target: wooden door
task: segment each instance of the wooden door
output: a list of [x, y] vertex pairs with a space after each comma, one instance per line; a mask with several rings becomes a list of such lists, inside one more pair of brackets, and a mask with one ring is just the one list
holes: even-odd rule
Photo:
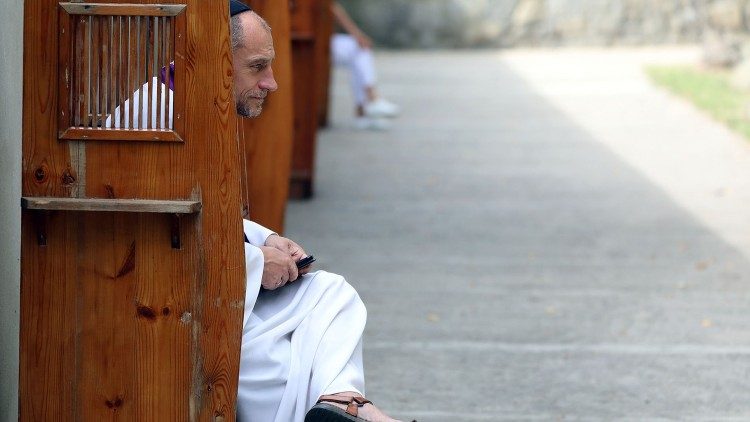
[[294, 145], [290, 186], [290, 196], [294, 198], [310, 198], [313, 193], [316, 134], [318, 126], [322, 77], [321, 67], [327, 65], [330, 40], [330, 0], [293, 0], [291, 4], [293, 82], [295, 87], [294, 136]]
[[279, 87], [277, 91], [268, 95], [261, 117], [251, 119], [240, 119], [240, 137], [244, 140], [246, 161], [248, 173], [247, 178], [249, 209], [249, 218], [279, 233], [283, 232], [285, 210], [288, 196], [293, 136], [293, 97], [289, 6], [287, 0], [252, 0], [251, 5], [255, 11], [265, 19], [272, 28], [275, 54], [273, 65], [274, 75]]
[[[241, 225], [240, 164], [232, 86], [227, 1], [162, 0], [160, 4], [132, 4], [133, 0], [98, 3], [60, 3], [50, 0], [26, 0], [24, 34], [24, 90], [21, 320], [20, 419], [25, 421], [58, 420], [189, 421], [234, 419], [245, 283]], [[143, 120], [136, 116], [136, 90], [142, 96]], [[174, 76], [169, 71], [169, 63], [174, 61]]]

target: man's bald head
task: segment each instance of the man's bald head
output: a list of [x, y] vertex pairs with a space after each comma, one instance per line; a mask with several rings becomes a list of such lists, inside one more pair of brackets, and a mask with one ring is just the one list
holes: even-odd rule
[[263, 18], [253, 11], [247, 11], [236, 14], [230, 18], [231, 49], [234, 51], [242, 46], [246, 37], [246, 32], [252, 33], [252, 31], [264, 30], [270, 32], [271, 28]]
[[271, 31], [269, 25], [258, 15], [251, 11], [243, 11], [231, 17], [231, 34], [235, 96], [237, 112], [242, 117], [256, 117], [260, 115], [264, 101], [268, 93], [275, 91], [278, 87], [273, 75], [271, 65], [275, 56]]

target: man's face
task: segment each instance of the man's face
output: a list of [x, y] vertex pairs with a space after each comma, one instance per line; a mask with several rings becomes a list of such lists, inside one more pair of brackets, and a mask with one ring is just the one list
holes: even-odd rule
[[244, 33], [242, 45], [233, 52], [234, 85], [237, 111], [239, 115], [246, 117], [256, 117], [260, 115], [265, 97], [270, 92], [275, 91], [278, 87], [273, 75], [271, 65], [275, 55], [271, 33], [250, 13], [244, 13], [240, 16]]

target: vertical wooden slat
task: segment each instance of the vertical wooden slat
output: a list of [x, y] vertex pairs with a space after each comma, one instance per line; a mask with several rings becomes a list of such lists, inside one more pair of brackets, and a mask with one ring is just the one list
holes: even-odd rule
[[150, 130], [152, 127], [151, 122], [152, 124], [153, 104], [152, 100], [153, 88], [153, 83], [152, 79], [153, 69], [153, 47], [152, 42], [154, 34], [153, 19], [154, 18], [150, 17], [145, 19], [146, 21], [147, 29], [145, 41], [146, 52], [145, 59], [145, 68], [147, 88], [145, 97], [141, 97], [141, 100], [145, 102], [146, 106], [144, 111], [146, 123], [145, 128]]
[[84, 125], [86, 127], [91, 127], [92, 101], [92, 67], [93, 57], [92, 48], [93, 28], [92, 17], [86, 17], [86, 37], [85, 55], [84, 59], [86, 64], [85, 85], [85, 100], [86, 108], [85, 106]]
[[144, 129], [148, 109], [146, 100], [147, 94], [147, 86], [143, 84], [148, 82], [148, 78], [146, 73], [147, 63], [147, 49], [146, 45], [147, 33], [147, 22], [148, 18], [142, 17], [140, 20], [139, 30], [140, 34], [138, 42], [139, 42], [138, 51], [139, 56], [138, 75], [139, 98], [138, 119], [140, 129]]
[[101, 94], [102, 107], [101, 111], [100, 126], [102, 127], [105, 120], [110, 112], [109, 108], [110, 65], [110, 56], [111, 52], [110, 47], [110, 21], [108, 16], [100, 16], [102, 33], [101, 34], [101, 46], [102, 50], [101, 61], [102, 71], [101, 69], [102, 79], [100, 88]]
[[109, 75], [108, 92], [108, 103], [109, 117], [114, 125], [114, 120], [116, 104], [117, 91], [116, 87], [117, 79], [117, 51], [115, 35], [116, 35], [116, 21], [114, 16], [109, 16], [109, 52], [108, 71]]
[[[141, 53], [140, 55], [141, 21], [141, 16], [135, 18], [135, 31], [133, 47], [131, 54], [134, 54], [135, 60], [131, 75], [132, 73], [132, 87], [134, 92], [139, 91], [141, 86], [139, 77], [140, 61]], [[137, 112], [133, 101], [131, 101], [131, 122], [133, 128], [140, 127], [140, 118], [141, 114], [139, 109]], [[135, 98], [134, 94], [131, 98]], [[138, 121], [136, 124], [136, 117]]]
[[118, 56], [116, 35], [117, 37], [117, 20], [115, 16], [109, 16], [110, 51], [109, 70], [110, 80], [108, 88], [109, 94], [109, 115], [114, 125], [114, 117], [116, 113], [117, 97], [117, 63]]
[[91, 104], [92, 108], [91, 113], [91, 127], [95, 128], [99, 119], [99, 111], [100, 107], [99, 94], [99, 74], [100, 38], [99, 19], [95, 15], [90, 18], [91, 24], [90, 30], [91, 34], [90, 40], [91, 54], [90, 64], [91, 72], [91, 89], [90, 93], [91, 97]]
[[[126, 129], [130, 129], [130, 122], [131, 122], [129, 109], [132, 108], [132, 103], [131, 96], [133, 91], [130, 84], [130, 78], [132, 71], [131, 48], [131, 17], [129, 16], [123, 18], [123, 24], [125, 27], [122, 34], [127, 38], [124, 42], [124, 61], [123, 84], [122, 106], [124, 111], [122, 127]], [[128, 107], [124, 107], [126, 102], [128, 103]]]
[[[174, 130], [178, 133], [184, 133], [185, 129], [184, 106], [187, 100], [186, 95], [185, 83], [186, 63], [184, 56], [175, 54], [173, 58], [175, 62], [174, 87], [173, 95], [174, 99], [173, 106], [173, 118]], [[186, 41], [187, 13], [182, 13], [174, 18], [174, 51], [184, 52], [186, 48]]]
[[85, 84], [86, 80], [86, 73], [85, 69], [86, 61], [86, 19], [82, 16], [75, 16], [74, 20], [76, 23], [76, 32], [75, 41], [76, 47], [74, 61], [75, 59], [75, 88], [73, 89], [75, 104], [74, 108], [75, 118], [73, 122], [74, 126], [79, 127], [84, 126], [86, 109], [86, 102], [85, 97], [86, 88]]
[[92, 40], [91, 47], [94, 51], [96, 55], [96, 61], [91, 65], [96, 75], [96, 89], [94, 92], [96, 95], [96, 113], [93, 120], [92, 126], [98, 128], [104, 108], [104, 94], [102, 90], [104, 83], [104, 68], [102, 60], [104, 52], [102, 46], [104, 30], [102, 28], [102, 21], [101, 16], [94, 16], [93, 19], [96, 32]]
[[135, 91], [135, 85], [133, 79], [134, 74], [133, 70], [136, 65], [135, 62], [135, 56], [133, 53], [133, 38], [135, 34], [133, 27], [134, 18], [132, 16], [128, 16], [128, 61], [128, 65], [126, 73], [127, 81], [125, 89], [125, 98], [128, 103], [126, 120], [128, 121], [128, 125], [124, 128], [129, 129], [133, 129], [133, 91]]
[[123, 22], [124, 20], [122, 16], [118, 16], [118, 63], [117, 67], [118, 71], [117, 95], [117, 104], [119, 108], [119, 128], [125, 128], [125, 108], [124, 99], [126, 95], [126, 80], [125, 76], [127, 71], [127, 57], [123, 55], [123, 45], [127, 46], [127, 39], [123, 39], [127, 34], [127, 28], [123, 29]]
[[108, 41], [108, 19], [104, 16], [100, 16], [98, 17], [100, 29], [100, 43], [99, 50], [101, 48], [99, 65], [100, 67], [99, 96], [100, 104], [99, 117], [97, 125], [101, 128], [108, 112], [108, 100], [107, 95], [108, 77], [108, 64], [109, 60]]
[[112, 114], [111, 105], [111, 91], [112, 75], [111, 66], [113, 53], [113, 49], [111, 47], [112, 42], [111, 29], [111, 16], [103, 16], [101, 17], [103, 24], [103, 40], [102, 44], [103, 48], [103, 61], [102, 59], [103, 73], [102, 90], [104, 107], [103, 110], [103, 115], [101, 123], [101, 127], [104, 127], [104, 122]]
[[162, 85], [160, 75], [161, 68], [163, 63], [162, 58], [161, 46], [162, 46], [161, 38], [163, 37], [161, 24], [162, 18], [160, 17], [154, 17], [154, 36], [153, 40], [154, 52], [154, 75], [156, 79], [155, 87], [156, 97], [155, 123], [154, 127], [160, 129], [162, 128], [161, 123], [162, 103], [161, 99], [162, 89]]
[[72, 99], [71, 84], [74, 70], [72, 58], [73, 57], [72, 46], [73, 33], [72, 20], [65, 11], [61, 9], [58, 16], [59, 27], [57, 33], [60, 45], [58, 55], [58, 63], [59, 67], [58, 80], [56, 85], [58, 89], [57, 116], [58, 127], [68, 127], [72, 119], [70, 115], [72, 108]]
[[143, 50], [142, 59], [142, 66], [141, 70], [143, 73], [142, 81], [144, 90], [140, 98], [141, 106], [139, 111], [142, 113], [142, 124], [141, 128], [149, 128], [150, 105], [150, 90], [149, 65], [150, 59], [149, 50], [150, 24], [150, 18], [144, 17], [142, 20], [144, 26], [142, 36], [142, 46]]
[[173, 34], [172, 19], [170, 16], [165, 19], [165, 28], [164, 45], [166, 69], [165, 80], [166, 92], [165, 117], [166, 127], [170, 129], [174, 128], [169, 119], [170, 113], [170, 104], [173, 99], [171, 87], [171, 77], [170, 66], [173, 60], [173, 55], [171, 50]]

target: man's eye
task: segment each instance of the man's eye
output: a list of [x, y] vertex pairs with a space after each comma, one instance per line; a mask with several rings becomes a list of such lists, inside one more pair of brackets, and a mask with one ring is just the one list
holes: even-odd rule
[[265, 69], [266, 65], [262, 63], [258, 64], [257, 64], [250, 66], [255, 70], [260, 71], [264, 69]]

